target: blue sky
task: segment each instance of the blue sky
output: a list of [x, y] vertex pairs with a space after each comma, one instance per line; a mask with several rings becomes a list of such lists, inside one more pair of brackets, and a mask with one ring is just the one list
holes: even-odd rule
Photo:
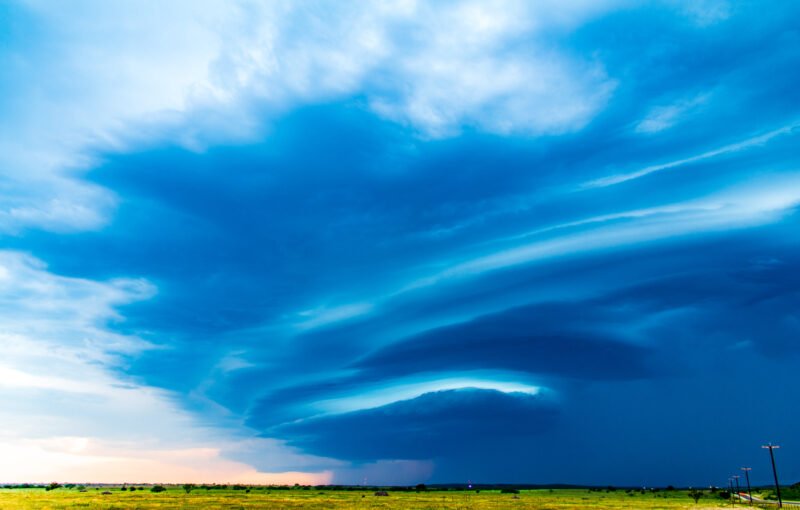
[[85, 479], [97, 481], [226, 481], [312, 483], [550, 482], [636, 485], [721, 483], [748, 464], [757, 483], [771, 480], [764, 442], [780, 443], [779, 468], [787, 482], [800, 480], [796, 370], [800, 361], [800, 151], [800, 37], [797, 6], [784, 2], [514, 2], [381, 2], [367, 7], [325, 2], [76, 2], [57, 4], [31, 0], [0, 5], [0, 336], [6, 354], [0, 362], [0, 448], [2, 481]]

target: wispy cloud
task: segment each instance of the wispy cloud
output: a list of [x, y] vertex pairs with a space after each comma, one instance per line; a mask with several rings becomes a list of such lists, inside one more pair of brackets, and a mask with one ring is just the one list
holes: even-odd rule
[[628, 173], [612, 175], [586, 182], [581, 186], [586, 188], [611, 186], [617, 184], [640, 178], [653, 173], [688, 164], [694, 163], [726, 154], [760, 146], [781, 135], [793, 135], [800, 123], [795, 122], [761, 135], [705, 152], [701, 154], [661, 164], [653, 165]]
[[690, 113], [699, 106], [705, 104], [709, 99], [711, 94], [701, 94], [687, 100], [681, 100], [667, 106], [661, 106], [653, 107], [647, 115], [635, 127], [635, 132], [649, 134], [659, 132], [669, 128], [677, 124], [685, 116]]

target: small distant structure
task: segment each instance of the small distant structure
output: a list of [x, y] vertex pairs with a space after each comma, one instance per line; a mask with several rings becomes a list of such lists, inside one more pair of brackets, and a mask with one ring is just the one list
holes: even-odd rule
[[108, 491], [105, 491], [101, 492], [101, 495], [112, 495], [112, 492]]
[[389, 496], [388, 492], [384, 491], [379, 491], [374, 494], [376, 496]]

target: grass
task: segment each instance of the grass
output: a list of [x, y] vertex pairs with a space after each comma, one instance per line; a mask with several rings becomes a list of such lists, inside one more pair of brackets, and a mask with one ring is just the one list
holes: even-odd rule
[[[189, 495], [178, 487], [171, 487], [164, 493], [153, 493], [148, 490], [130, 492], [104, 487], [97, 490], [91, 488], [82, 493], [74, 489], [59, 489], [48, 491], [41, 489], [0, 489], [0, 510], [48, 510], [81, 508], [110, 510], [147, 509], [185, 509], [190, 508], [240, 510], [263, 508], [274, 509], [466, 509], [524, 509], [563, 510], [576, 508], [601, 510], [634, 509], [731, 508], [725, 501], [708, 494], [696, 504], [684, 490], [654, 493], [590, 492], [583, 490], [522, 490], [518, 495], [501, 493], [497, 491], [461, 491], [389, 492], [389, 497], [376, 497], [373, 492], [324, 490], [270, 490], [254, 487], [249, 494], [243, 491], [194, 489]], [[104, 491], [111, 491], [112, 495], [100, 495]]]

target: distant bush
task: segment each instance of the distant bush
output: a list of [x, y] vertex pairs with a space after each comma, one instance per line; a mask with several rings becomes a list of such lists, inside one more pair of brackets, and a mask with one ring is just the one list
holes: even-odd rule
[[191, 492], [195, 487], [195, 485], [190, 483], [187, 483], [182, 486], [183, 489], [187, 494]]
[[160, 485], [154, 485], [150, 490], [151, 492], [158, 493], [163, 492], [167, 490], [164, 486]]
[[703, 492], [695, 489], [688, 492], [688, 496], [694, 499], [695, 503], [697, 504], [699, 500], [699, 499], [703, 497]]
[[726, 490], [719, 490], [718, 494], [719, 498], [726, 500], [731, 498], [731, 493]]
[[518, 489], [510, 488], [503, 488], [502, 490], [501, 488], [501, 493], [506, 494], [519, 494], [519, 490]]
[[48, 485], [45, 488], [46, 491], [49, 491], [62, 487], [62, 485], [56, 482], [53, 482]]

